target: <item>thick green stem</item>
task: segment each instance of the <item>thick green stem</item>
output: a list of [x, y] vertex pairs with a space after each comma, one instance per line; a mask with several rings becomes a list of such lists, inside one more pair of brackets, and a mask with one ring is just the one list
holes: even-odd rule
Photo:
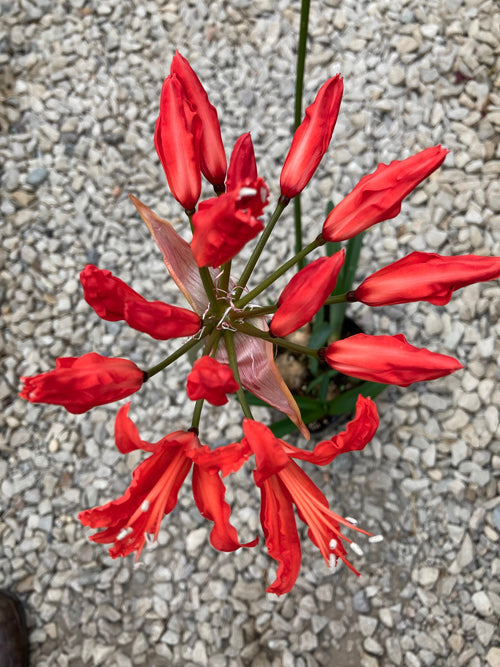
[[318, 350], [316, 349], [296, 344], [284, 338], [274, 337], [268, 333], [263, 331], [252, 325], [245, 323], [234, 322], [233, 325], [239, 331], [248, 335], [260, 338], [279, 346], [299, 354], [304, 354], [316, 358], [318, 357]]
[[[306, 53], [307, 49], [308, 24], [309, 16], [310, 0], [302, 0], [301, 5], [301, 13], [296, 75], [295, 106], [295, 114], [294, 125], [295, 131], [299, 126], [302, 119], [302, 107], [303, 85]], [[299, 253], [302, 249], [301, 201], [299, 193], [294, 200], [295, 241], [295, 252]], [[303, 257], [298, 262], [298, 270], [304, 267]]]
[[335, 295], [330, 297], [326, 300], [324, 305], [336, 304], [341, 303], [345, 303], [348, 301], [347, 296], [347, 294], [342, 294], [340, 295]]
[[203, 406], [204, 402], [204, 398], [196, 401], [195, 406], [193, 412], [191, 428], [198, 430]]
[[235, 299], [239, 298], [249, 279], [272, 231], [275, 225], [290, 200], [281, 196], [275, 210], [262, 234], [243, 271], [234, 292]]
[[244, 311], [237, 312], [234, 317], [235, 321], [236, 320], [246, 319], [269, 314], [274, 314], [279, 306], [275, 305], [270, 305], [268, 306], [250, 308]]
[[222, 291], [227, 293], [229, 285], [230, 277], [231, 265], [231, 261], [229, 261], [223, 265], [223, 272], [221, 277], [218, 282], [218, 289]]
[[245, 416], [250, 419], [254, 419], [242, 388], [234, 343], [234, 335], [232, 331], [225, 330], [224, 333], [224, 337], [228, 358], [229, 365], [233, 372], [235, 378], [239, 385], [239, 388], [237, 392], [237, 396]]
[[305, 247], [293, 257], [271, 274], [263, 281], [242, 298], [234, 304], [236, 308], [241, 308], [252, 300], [286, 272], [308, 254], [325, 243], [325, 241], [320, 234], [315, 240]]
[[148, 379], [155, 375], [164, 369], [186, 353], [191, 349], [200, 343], [200, 338], [192, 338], [183, 345], [176, 351], [161, 362], [155, 366], [145, 372], [148, 378]]
[[206, 267], [199, 267], [199, 271], [202, 282], [210, 304], [216, 313], [218, 309], [217, 303], [217, 299], [213, 282], [208, 268]]

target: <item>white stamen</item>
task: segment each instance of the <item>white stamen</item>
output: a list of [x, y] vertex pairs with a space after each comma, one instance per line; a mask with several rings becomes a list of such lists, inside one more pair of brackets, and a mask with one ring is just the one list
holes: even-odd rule
[[116, 540], [123, 540], [128, 534], [128, 530], [125, 528], [118, 533]]
[[345, 517], [345, 520], [355, 526], [358, 525], [358, 521], [354, 518], [350, 517]]
[[329, 562], [328, 566], [330, 570], [334, 570], [336, 567], [337, 566], [336, 559], [335, 555], [332, 552], [329, 557]]
[[146, 500], [142, 503], [141, 507], [141, 511], [143, 512], [146, 512], [149, 508], [150, 504], [148, 500]]
[[329, 545], [330, 550], [334, 551], [336, 549], [337, 545], [338, 544], [336, 539], [331, 539]]
[[354, 552], [355, 553], [360, 556], [363, 556], [363, 551], [360, 546], [356, 543], [355, 542], [351, 542], [350, 545], [350, 547]]
[[257, 194], [257, 190], [247, 187], [242, 187], [239, 192], [239, 197], [245, 197], [254, 196]]
[[380, 542], [384, 540], [384, 536], [380, 534], [376, 535], [374, 535], [367, 539], [371, 543], [376, 543]]

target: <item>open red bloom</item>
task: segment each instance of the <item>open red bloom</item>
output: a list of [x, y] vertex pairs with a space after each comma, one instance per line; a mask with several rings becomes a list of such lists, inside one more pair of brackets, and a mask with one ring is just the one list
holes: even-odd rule
[[435, 379], [449, 374], [464, 367], [455, 358], [410, 345], [402, 334], [391, 336], [385, 335], [375, 336], [363, 334], [357, 334], [333, 343], [326, 350], [325, 359], [331, 367], [349, 376], [366, 380], [403, 386], [408, 386], [415, 382]]
[[278, 300], [278, 308], [270, 324], [270, 329], [273, 335], [283, 337], [295, 331], [311, 320], [320, 309], [335, 287], [338, 275], [342, 267], [345, 256], [345, 250], [343, 249], [330, 257], [322, 257], [312, 262], [299, 271], [291, 280], [281, 294]]
[[208, 356], [204, 356], [195, 361], [193, 368], [187, 378], [187, 393], [190, 400], [195, 400], [204, 399], [213, 405], [220, 406], [228, 403], [227, 394], [236, 392], [239, 386], [230, 367], [217, 361], [217, 360]]
[[285, 197], [292, 199], [303, 190], [313, 175], [328, 147], [338, 115], [343, 91], [343, 79], [338, 75], [326, 81], [320, 89], [314, 101], [306, 110], [304, 119], [295, 132], [291, 147], [285, 161], [280, 178], [281, 194]]
[[199, 149], [201, 127], [199, 118], [190, 107], [185, 95], [182, 84], [177, 77], [171, 75], [166, 78], [163, 85], [160, 102], [160, 110], [156, 125], [154, 138], [155, 148], [163, 166], [169, 187], [175, 199], [187, 210], [191, 210], [195, 208], [201, 192], [200, 156]]
[[350, 193], [330, 212], [324, 223], [322, 235], [325, 240], [335, 242], [352, 238], [376, 223], [393, 218], [400, 213], [402, 200], [422, 181], [442, 164], [448, 151], [438, 145], [427, 149], [402, 161], [394, 161], [387, 165], [381, 163], [373, 173], [363, 177]]
[[[145, 544], [147, 535], [157, 538], [163, 516], [171, 512], [175, 507], [179, 490], [192, 466], [191, 452], [201, 447], [197, 436], [192, 432], [179, 431], [169, 434], [156, 443], [151, 443], [141, 440], [136, 426], [128, 416], [129, 403], [119, 410], [115, 423], [115, 439], [118, 448], [123, 454], [138, 449], [153, 453], [134, 470], [131, 484], [122, 497], [99, 507], [81, 512], [78, 517], [83, 524], [92, 528], [106, 528], [102, 532], [92, 535], [89, 540], [100, 543], [115, 543], [109, 550], [112, 557], [125, 556], [135, 551], [137, 560]], [[214, 548], [223, 551], [232, 551], [244, 546], [254, 546], [258, 539], [246, 544], [239, 543], [236, 531], [229, 522], [230, 508], [224, 500], [225, 487], [218, 474], [208, 472], [196, 463], [193, 468], [192, 484], [195, 501], [203, 517], [215, 522], [209, 538]]]
[[84, 289], [84, 298], [100, 317], [108, 321], [125, 320], [132, 328], [148, 334], [158, 340], [166, 340], [172, 338], [193, 335], [200, 329], [201, 321], [197, 314], [190, 310], [166, 304], [160, 301], [148, 301], [126, 284], [107, 270], [102, 270], [92, 265], [87, 265], [80, 275], [80, 280]]
[[216, 187], [224, 184], [227, 165], [217, 112], [214, 106], [210, 103], [206, 92], [199, 79], [187, 60], [177, 51], [171, 63], [171, 74], [176, 76], [181, 83], [186, 97], [201, 122], [201, 134], [199, 146], [201, 170], [209, 182]]
[[[243, 421], [244, 437], [240, 443], [234, 443], [211, 451], [206, 447], [195, 450], [191, 454], [196, 463], [213, 470], [221, 470], [223, 475], [236, 471], [251, 454], [255, 454], [256, 466], [254, 478], [261, 491], [261, 520], [269, 555], [279, 563], [275, 582], [266, 590], [278, 595], [289, 592], [293, 586], [299, 573], [301, 561], [301, 548], [292, 505], [297, 507], [299, 517], [309, 525], [309, 537], [320, 550], [328, 565], [340, 558], [357, 573], [348, 561], [342, 541], [351, 543], [350, 539], [340, 532], [340, 524], [353, 528], [352, 524], [330, 510], [326, 498], [292, 459], [297, 458], [319, 465], [325, 465], [344, 452], [361, 449], [373, 438], [379, 422], [374, 402], [359, 395], [357, 403], [355, 418], [349, 423], [345, 431], [329, 440], [321, 442], [311, 451], [302, 450], [276, 438], [266, 426], [259, 422], [247, 419]], [[369, 534], [356, 528], [360, 532]]]
[[491, 280], [500, 277], [500, 258], [469, 255], [446, 257], [433, 253], [413, 252], [407, 256], [379, 270], [364, 280], [354, 293], [356, 299], [370, 306], [383, 306], [423, 300], [438, 305], [444, 305], [449, 302], [454, 291], [463, 287], [477, 282]]
[[87, 411], [93, 407], [116, 401], [126, 397], [139, 390], [144, 381], [144, 373], [131, 361], [119, 358], [107, 358], [93, 352], [79, 358], [65, 357], [56, 359], [56, 369], [31, 377], [20, 377], [24, 385], [20, 397], [35, 403], [44, 403], [61, 405], [74, 414], [79, 414]]

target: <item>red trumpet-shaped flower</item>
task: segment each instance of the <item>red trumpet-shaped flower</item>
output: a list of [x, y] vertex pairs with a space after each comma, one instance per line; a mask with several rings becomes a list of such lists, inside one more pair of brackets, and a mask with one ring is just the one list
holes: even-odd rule
[[[92, 541], [100, 543], [113, 543], [109, 554], [114, 558], [136, 552], [138, 558], [145, 544], [147, 535], [157, 538], [163, 516], [170, 513], [175, 507], [179, 490], [193, 464], [190, 454], [201, 446], [197, 437], [193, 432], [177, 431], [166, 436], [156, 443], [151, 443], [141, 440], [136, 426], [128, 416], [129, 403], [119, 410], [115, 423], [115, 438], [117, 447], [123, 454], [138, 449], [153, 453], [134, 470], [131, 484], [122, 497], [99, 507], [81, 512], [79, 518], [83, 525], [106, 529], [90, 537]], [[215, 523], [210, 535], [210, 540], [214, 548], [223, 551], [232, 551], [243, 546], [254, 546], [258, 539], [246, 544], [239, 543], [236, 530], [229, 522], [230, 508], [224, 500], [225, 487], [218, 474], [209, 472], [195, 463], [192, 483], [194, 499], [202, 516]]]
[[[309, 537], [320, 550], [328, 565], [340, 558], [357, 574], [347, 559], [343, 542], [351, 543], [350, 539], [340, 532], [340, 524], [353, 528], [352, 524], [330, 510], [326, 498], [292, 459], [299, 458], [321, 466], [329, 463], [339, 454], [349, 451], [362, 449], [375, 434], [379, 421], [374, 402], [359, 395], [357, 403], [355, 418], [349, 423], [345, 431], [327, 441], [320, 442], [312, 451], [304, 451], [276, 438], [266, 426], [259, 422], [247, 419], [243, 421], [244, 439], [239, 443], [235, 443], [211, 451], [206, 447], [194, 451], [192, 455], [195, 462], [210, 469], [219, 470], [225, 475], [237, 470], [252, 452], [255, 456], [256, 466], [254, 478], [261, 491], [261, 520], [269, 555], [279, 563], [275, 582], [266, 590], [278, 595], [289, 592], [293, 586], [299, 573], [301, 561], [301, 548], [292, 505], [297, 507], [299, 516], [309, 527]], [[370, 534], [356, 528], [360, 533]]]
[[187, 380], [187, 393], [190, 400], [195, 400], [204, 399], [213, 405], [218, 406], [225, 405], [228, 401], [227, 394], [236, 392], [239, 386], [230, 367], [219, 362], [215, 359], [207, 356], [204, 356], [194, 362], [192, 371], [189, 374]]
[[193, 111], [186, 99], [183, 87], [177, 77], [171, 75], [165, 79], [162, 90], [160, 102], [160, 110], [156, 125], [154, 139], [155, 147], [164, 169], [168, 184], [173, 196], [185, 209], [189, 211], [195, 208], [201, 192], [200, 152], [199, 146], [200, 142], [201, 126], [198, 115]]
[[171, 63], [171, 74], [176, 76], [181, 83], [186, 97], [201, 122], [201, 133], [199, 147], [201, 170], [207, 179], [214, 187], [218, 188], [224, 184], [227, 165], [217, 112], [215, 108], [209, 101], [206, 91], [187, 60], [177, 51]]
[[314, 101], [306, 110], [304, 119], [295, 132], [290, 149], [281, 172], [280, 180], [281, 194], [290, 199], [294, 197], [302, 191], [308, 183], [318, 166], [328, 147], [338, 115], [343, 91], [343, 81], [340, 74], [326, 81], [320, 89]]
[[449, 302], [454, 291], [463, 287], [477, 282], [491, 280], [500, 277], [500, 258], [469, 255], [450, 257], [444, 257], [434, 253], [413, 252], [407, 256], [381, 269], [365, 279], [354, 292], [355, 299], [371, 306], [383, 306], [423, 300], [436, 305], [444, 305]]
[[422, 181], [442, 164], [448, 151], [439, 146], [427, 149], [402, 161], [394, 161], [387, 165], [381, 163], [373, 173], [363, 177], [355, 187], [328, 215], [323, 226], [322, 235], [325, 240], [334, 242], [349, 239], [377, 223], [394, 217], [400, 213], [402, 200]]
[[295, 331], [310, 321], [322, 306], [335, 287], [338, 275], [342, 267], [345, 256], [345, 250], [343, 249], [330, 257], [319, 258], [306, 266], [293, 277], [281, 294], [278, 300], [278, 308], [270, 324], [270, 329], [273, 335], [283, 337]]
[[435, 379], [449, 374], [464, 367], [455, 358], [410, 345], [402, 334], [391, 336], [386, 335], [374, 336], [362, 334], [357, 334], [333, 343], [325, 350], [324, 358], [331, 367], [349, 376], [366, 380], [402, 386], [408, 386], [415, 382]]
[[132, 328], [148, 334], [154, 338], [160, 340], [193, 335], [200, 329], [201, 321], [197, 314], [190, 310], [166, 304], [160, 301], [149, 302], [125, 283], [107, 270], [102, 270], [92, 265], [87, 265], [80, 275], [80, 280], [84, 289], [84, 297], [87, 302], [102, 319], [109, 321], [125, 320]]
[[131, 361], [119, 358], [107, 358], [93, 352], [79, 358], [69, 357], [57, 358], [55, 370], [30, 377], [21, 377], [24, 386], [19, 396], [31, 402], [63, 405], [70, 413], [77, 414], [85, 412], [93, 407], [116, 401], [126, 397], [139, 390], [145, 379], [145, 374]]
[[221, 196], [202, 201], [192, 219], [194, 229], [191, 250], [199, 266], [219, 266], [230, 260], [252, 239], [264, 228], [260, 218], [268, 201], [269, 190], [263, 179], [256, 175], [256, 166], [252, 143], [249, 134], [239, 138], [234, 147], [228, 172], [228, 191]]

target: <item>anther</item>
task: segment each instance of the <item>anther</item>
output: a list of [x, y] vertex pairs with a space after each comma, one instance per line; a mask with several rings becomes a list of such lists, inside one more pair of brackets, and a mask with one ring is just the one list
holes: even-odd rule
[[354, 518], [350, 517], [345, 517], [345, 520], [355, 526], [358, 525], [358, 521]]
[[368, 542], [372, 543], [376, 543], [381, 542], [384, 540], [384, 536], [380, 534], [376, 535], [374, 535], [369, 538], [368, 537]]
[[355, 542], [351, 542], [350, 544], [350, 548], [358, 555], [363, 557], [364, 553], [360, 546], [356, 543]]
[[148, 500], [146, 500], [142, 503], [141, 507], [141, 511], [143, 512], [146, 512], [149, 508], [150, 504]]

